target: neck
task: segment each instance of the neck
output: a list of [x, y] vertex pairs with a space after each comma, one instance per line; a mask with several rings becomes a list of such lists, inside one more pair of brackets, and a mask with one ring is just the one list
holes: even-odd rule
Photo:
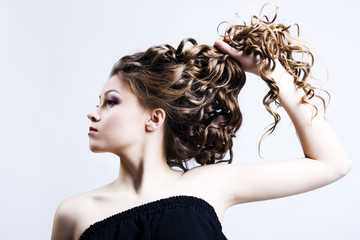
[[136, 195], [141, 195], [155, 191], [180, 175], [182, 173], [173, 170], [166, 164], [166, 154], [160, 143], [156, 141], [144, 141], [143, 143], [130, 147], [125, 151], [120, 154], [116, 154], [120, 157], [120, 164], [119, 177], [116, 182], [120, 185]]

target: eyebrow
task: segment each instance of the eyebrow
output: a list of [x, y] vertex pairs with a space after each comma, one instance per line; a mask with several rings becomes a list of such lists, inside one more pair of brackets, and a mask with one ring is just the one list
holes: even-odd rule
[[[104, 96], [110, 92], [114, 91], [115, 92], [119, 93], [120, 95], [120, 92], [114, 89], [111, 89], [107, 91], [104, 93]], [[99, 94], [99, 99], [101, 99], [101, 97]]]

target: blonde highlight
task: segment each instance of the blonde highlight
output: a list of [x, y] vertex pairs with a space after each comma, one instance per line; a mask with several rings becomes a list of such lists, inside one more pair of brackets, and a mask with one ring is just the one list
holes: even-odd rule
[[[258, 67], [259, 67], [260, 76], [268, 86], [269, 90], [263, 99], [263, 104], [268, 112], [273, 116], [274, 121], [262, 136], [259, 145], [259, 153], [260, 151], [260, 145], [263, 139], [274, 131], [281, 119], [280, 115], [269, 105], [274, 103], [277, 107], [281, 106], [279, 99], [279, 89], [274, 79], [270, 76], [276, 65], [276, 60], [280, 61], [279, 62], [294, 79], [294, 83], [296, 87], [303, 90], [305, 94], [302, 100], [302, 104], [307, 104], [315, 108], [315, 113], [313, 119], [318, 113], [318, 107], [309, 101], [314, 97], [318, 98], [322, 103], [325, 112], [326, 109], [326, 100], [320, 95], [316, 94], [316, 91], [321, 91], [330, 97], [329, 93], [324, 89], [315, 87], [310, 84], [308, 80], [311, 76], [311, 69], [314, 64], [314, 57], [310, 49], [300, 37], [300, 28], [298, 24], [287, 25], [275, 23], [278, 13], [278, 7], [276, 7], [274, 16], [271, 20], [268, 16], [262, 14], [264, 7], [270, 4], [265, 4], [261, 9], [259, 16], [252, 16], [250, 25], [248, 27], [245, 22], [241, 25], [233, 25], [227, 28], [223, 36], [232, 47], [247, 54], [253, 54], [259, 57]], [[296, 27], [297, 36], [292, 36], [289, 29]], [[296, 53], [302, 56], [300, 60], [296, 59]], [[305, 61], [306, 56], [309, 60]]]
[[[242, 115], [238, 102], [238, 96], [246, 81], [244, 69], [237, 61], [213, 46], [198, 44], [193, 38], [186, 38], [175, 48], [166, 44], [151, 47], [145, 51], [121, 58], [114, 66], [111, 72], [111, 76], [118, 75], [128, 84], [143, 106], [150, 109], [161, 108], [166, 112], [165, 133], [164, 137], [167, 162], [171, 168], [175, 166], [187, 171], [187, 162], [193, 159], [200, 165], [224, 162], [231, 163], [233, 158], [233, 139], [242, 122]], [[269, 105], [274, 104], [280, 107], [279, 96], [279, 89], [271, 74], [275, 67], [277, 59], [294, 78], [294, 84], [305, 92], [302, 103], [314, 106], [309, 100], [316, 96], [325, 104], [325, 100], [314, 92], [317, 90], [326, 91], [312, 86], [308, 81], [314, 61], [313, 55], [307, 46], [300, 41], [299, 36], [291, 36], [289, 29], [295, 26], [299, 31], [299, 26], [295, 24], [287, 26], [275, 23], [278, 9], [271, 20], [260, 12], [259, 16], [252, 16], [250, 25], [232, 25], [225, 30], [224, 39], [230, 45], [240, 51], [258, 56], [260, 60], [258, 64], [260, 76], [266, 83], [270, 89], [263, 99], [263, 104], [268, 112], [273, 116], [274, 122], [261, 138], [259, 146], [263, 138], [272, 133], [281, 119], [280, 115]], [[295, 54], [307, 55], [310, 61], [297, 60]], [[230, 159], [224, 159], [227, 153]], [[191, 45], [185, 48], [187, 42]], [[318, 110], [315, 105], [316, 115]]]

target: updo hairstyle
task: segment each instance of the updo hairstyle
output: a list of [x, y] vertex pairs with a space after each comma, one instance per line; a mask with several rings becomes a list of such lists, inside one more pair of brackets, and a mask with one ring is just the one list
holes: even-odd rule
[[[121, 58], [112, 69], [111, 76], [116, 75], [129, 84], [134, 93], [138, 97], [140, 104], [149, 109], [161, 108], [166, 112], [165, 127], [165, 145], [167, 161], [170, 167], [176, 166], [186, 171], [187, 167], [186, 162], [192, 158], [201, 165], [223, 161], [232, 162], [232, 139], [242, 123], [242, 117], [239, 107], [237, 97], [245, 82], [245, 73], [235, 60], [221, 52], [214, 47], [206, 45], [200, 45], [193, 39], [189, 38], [182, 41], [176, 49], [169, 45], [161, 45], [152, 47], [145, 51]], [[230, 152], [230, 159], [224, 160], [226, 152]], [[184, 49], [186, 43], [191, 43], [192, 45]]]
[[[201, 165], [223, 162], [231, 163], [233, 156], [232, 147], [235, 134], [242, 124], [242, 116], [238, 102], [238, 95], [245, 83], [246, 79], [244, 71], [239, 63], [213, 46], [199, 45], [193, 38], [183, 39], [176, 49], [166, 44], [152, 47], [145, 51], [121, 58], [114, 66], [110, 76], [117, 75], [128, 84], [138, 98], [141, 105], [149, 109], [161, 108], [166, 112], [164, 141], [167, 161], [170, 167], [178, 167], [184, 170], [188, 170], [187, 161], [193, 159]], [[253, 15], [250, 25], [233, 25], [227, 28], [223, 36], [231, 46], [248, 54], [253, 53], [259, 56], [259, 66], [261, 78], [266, 82], [270, 89], [264, 98], [263, 103], [267, 110], [274, 118], [274, 122], [265, 134], [271, 134], [280, 120], [280, 115], [269, 105], [273, 103], [279, 106], [279, 88], [269, 74], [274, 70], [277, 59], [294, 78], [294, 83], [305, 92], [303, 103], [312, 105], [309, 101], [312, 97], [317, 96], [324, 102], [322, 97], [315, 95], [314, 89], [307, 81], [313, 62], [313, 56], [309, 49], [299, 41], [298, 37], [290, 36], [289, 29], [294, 25], [288, 26], [275, 23], [277, 12], [271, 21], [267, 16], [262, 16], [260, 11], [259, 17]], [[310, 62], [295, 58], [294, 53], [309, 56]], [[223, 160], [228, 152], [229, 159]], [[185, 48], [186, 42], [192, 45]]]

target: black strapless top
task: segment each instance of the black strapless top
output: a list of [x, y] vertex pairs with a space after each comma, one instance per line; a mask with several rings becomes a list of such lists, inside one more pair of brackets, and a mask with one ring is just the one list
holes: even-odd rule
[[114, 215], [98, 222], [97, 222], [84, 231], [79, 240], [159, 240], [226, 240], [225, 236], [222, 232], [222, 227], [220, 223], [213, 207], [203, 199], [190, 196], [174, 196], [141, 205]]

